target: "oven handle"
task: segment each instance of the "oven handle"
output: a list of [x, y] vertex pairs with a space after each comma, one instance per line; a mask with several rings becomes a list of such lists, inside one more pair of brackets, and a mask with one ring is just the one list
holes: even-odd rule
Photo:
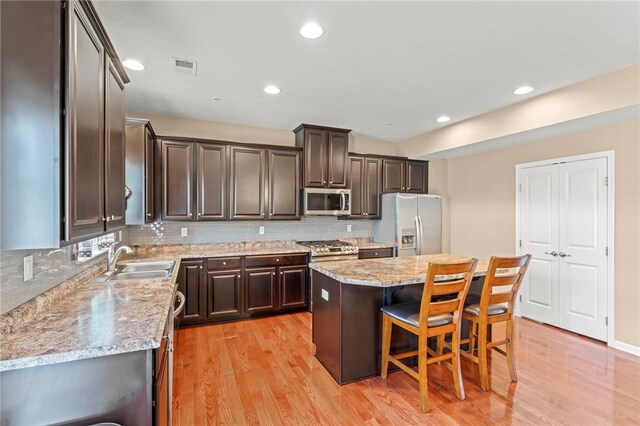
[[175, 309], [173, 317], [176, 318], [179, 316], [184, 308], [185, 302], [186, 301], [185, 297], [183, 293], [179, 291], [176, 292], [176, 297], [179, 301], [179, 306]]
[[345, 210], [346, 204], [346, 196], [344, 192], [341, 192], [340, 195], [340, 210], [343, 211]]

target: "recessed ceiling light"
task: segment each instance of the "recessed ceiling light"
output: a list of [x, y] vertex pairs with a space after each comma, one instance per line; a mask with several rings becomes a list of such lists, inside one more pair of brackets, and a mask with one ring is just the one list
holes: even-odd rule
[[145, 69], [145, 67], [142, 63], [137, 60], [133, 59], [127, 59], [122, 62], [123, 66], [127, 68], [128, 69], [136, 71], [141, 71]]
[[437, 118], [437, 122], [442, 123], [444, 123], [450, 121], [450, 117], [444, 115]]
[[264, 88], [264, 91], [269, 94], [279, 94], [281, 90], [276, 86], [274, 85], [269, 85]]
[[520, 86], [522, 87], [518, 87], [513, 93], [517, 95], [520, 95], [529, 93], [533, 91], [533, 88], [529, 86]]
[[319, 25], [313, 22], [309, 22], [303, 26], [300, 30], [300, 34], [304, 37], [310, 39], [314, 39], [318, 38], [323, 35], [323, 28]]

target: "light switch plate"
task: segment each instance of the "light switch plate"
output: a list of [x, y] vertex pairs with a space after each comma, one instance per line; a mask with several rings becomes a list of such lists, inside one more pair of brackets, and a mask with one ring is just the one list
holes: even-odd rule
[[24, 257], [23, 279], [24, 281], [28, 281], [32, 279], [33, 279], [33, 255], [29, 255]]
[[264, 235], [265, 231], [265, 227], [263, 226], [259, 226], [259, 233], [260, 235]]
[[347, 226], [347, 232], [352, 232], [352, 226], [353, 225], [349, 224]]
[[321, 292], [321, 296], [324, 300], [329, 301], [329, 292], [324, 289], [322, 289]]
[[181, 230], [181, 236], [184, 237], [188, 236], [188, 228], [184, 227], [182, 227]]

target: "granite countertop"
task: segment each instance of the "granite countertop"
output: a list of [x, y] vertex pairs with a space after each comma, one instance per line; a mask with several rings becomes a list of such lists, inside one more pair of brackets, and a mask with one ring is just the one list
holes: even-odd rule
[[[424, 283], [428, 262], [457, 262], [469, 260], [469, 258], [456, 255], [443, 253], [429, 255], [359, 260], [342, 261], [315, 263], [310, 264], [310, 268], [326, 275], [342, 283], [360, 285], [383, 287]], [[479, 261], [473, 277], [485, 276], [488, 264], [484, 261]]]
[[0, 371], [4, 371], [157, 348], [160, 344], [169, 308], [174, 300], [180, 259], [213, 257], [302, 253], [307, 253], [309, 249], [291, 242], [272, 242], [268, 243], [250, 243], [144, 246], [136, 247], [135, 255], [122, 255], [117, 264], [134, 263], [144, 261], [176, 261], [170, 277], [160, 279], [128, 280], [103, 283], [93, 282], [94, 278], [106, 270], [106, 261], [101, 261], [74, 277], [0, 317]]
[[372, 237], [357, 237], [355, 238], [339, 238], [340, 241], [347, 242], [352, 244], [358, 246], [359, 249], [373, 249], [394, 248], [396, 244], [390, 244], [375, 242]]

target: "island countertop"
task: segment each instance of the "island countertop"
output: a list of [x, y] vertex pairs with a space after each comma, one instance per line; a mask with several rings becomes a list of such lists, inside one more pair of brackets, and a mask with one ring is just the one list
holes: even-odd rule
[[[445, 263], [450, 262], [464, 262], [470, 258], [445, 253], [426, 255], [388, 258], [311, 263], [310, 268], [338, 281], [343, 283], [376, 287], [386, 287], [424, 283], [427, 269], [429, 262]], [[479, 260], [473, 277], [485, 276], [488, 264], [484, 261]]]

